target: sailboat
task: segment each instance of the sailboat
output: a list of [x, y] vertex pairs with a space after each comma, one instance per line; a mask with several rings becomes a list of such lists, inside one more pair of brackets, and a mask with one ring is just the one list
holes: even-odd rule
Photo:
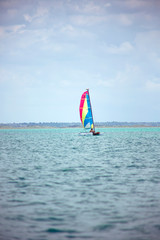
[[98, 135], [101, 133], [95, 131], [95, 127], [94, 123], [92, 110], [90, 98], [89, 91], [89, 89], [86, 89], [86, 90], [82, 95], [81, 97], [79, 109], [80, 117], [82, 124], [85, 129], [90, 129], [90, 130], [89, 134], [90, 133], [94, 135]]

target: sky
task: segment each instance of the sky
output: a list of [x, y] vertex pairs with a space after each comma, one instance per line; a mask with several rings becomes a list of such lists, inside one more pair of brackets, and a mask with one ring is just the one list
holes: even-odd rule
[[27, 122], [80, 122], [79, 113], [80, 96], [89, 87], [92, 107], [95, 122], [121, 121], [134, 122], [156, 122], [160, 121], [160, 0], [154, 0], [41, 0], [0, 0], [0, 123]]

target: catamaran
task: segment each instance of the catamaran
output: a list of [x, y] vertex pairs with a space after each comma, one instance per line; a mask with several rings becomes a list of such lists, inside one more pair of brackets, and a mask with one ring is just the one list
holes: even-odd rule
[[91, 104], [89, 92], [89, 89], [85, 89], [87, 90], [82, 94], [80, 102], [79, 110], [80, 114], [80, 118], [83, 126], [85, 129], [90, 129], [90, 133], [92, 133], [94, 135], [98, 135], [101, 133], [95, 131], [95, 127], [93, 117]]

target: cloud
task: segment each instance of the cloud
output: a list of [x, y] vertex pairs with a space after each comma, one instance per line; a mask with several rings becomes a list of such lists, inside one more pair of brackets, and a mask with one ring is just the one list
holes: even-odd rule
[[133, 16], [129, 14], [125, 13], [127, 14], [122, 14], [116, 15], [114, 16], [117, 21], [117, 23], [118, 23], [125, 26], [129, 26], [133, 24]]
[[145, 10], [143, 9], [148, 9], [154, 6], [156, 7], [160, 6], [160, 2], [156, 0], [151, 1], [141, 0], [126, 0], [125, 2], [124, 0], [124, 4], [129, 8], [138, 10], [136, 9], [141, 9]]
[[[11, 95], [18, 95], [17, 105], [21, 104], [23, 109], [23, 102], [30, 101], [30, 108], [32, 108], [32, 101], [36, 104], [36, 108], [42, 105], [44, 101], [49, 95], [48, 102], [54, 98], [53, 93], [57, 93], [63, 90], [61, 97], [63, 101], [62, 108], [64, 108], [64, 102], [67, 98], [64, 92], [75, 92], [79, 93], [80, 89], [84, 89], [89, 87], [96, 91], [103, 92], [101, 99], [107, 102], [108, 93], [117, 102], [118, 95], [122, 98], [122, 102], [129, 102], [132, 94], [133, 100], [137, 106], [143, 97], [148, 104], [151, 100], [146, 100], [145, 96], [153, 95], [159, 94], [160, 84], [159, 77], [160, 55], [159, 5], [155, 0], [151, 1], [141, 0], [94, 0], [90, 1], [86, 0], [77, 1], [73, 0], [26, 0], [11, 0], [0, 0], [0, 34], [1, 68], [6, 70], [0, 71], [1, 91], [7, 101], [7, 97]], [[38, 119], [45, 109], [40, 107], [40, 112], [36, 114]], [[11, 100], [8, 110], [13, 109]], [[139, 101], [137, 101], [137, 94], [139, 94]], [[71, 90], [65, 91], [66, 87]]]
[[74, 26], [71, 24], [63, 24], [65, 25], [61, 26], [57, 32], [58, 32], [60, 36], [62, 33], [64, 37], [65, 36], [66, 41], [68, 41], [68, 36], [70, 40], [71, 37], [73, 41], [74, 38], [75, 39], [79, 40], [82, 39], [86, 39], [90, 38], [90, 39], [94, 37], [94, 35], [90, 32], [83, 28]]
[[90, 13], [99, 14], [100, 11], [101, 13], [101, 9], [100, 5], [95, 4], [92, 2], [90, 2], [84, 5], [80, 8], [80, 6], [76, 9], [80, 12], [86, 13]]
[[106, 47], [106, 51], [109, 53], [114, 54], [126, 54], [132, 51], [134, 48], [131, 43], [128, 42], [124, 42], [122, 43], [118, 46], [114, 45], [112, 45], [108, 47]]
[[28, 22], [33, 22], [31, 21], [35, 18], [30, 16], [31, 15], [25, 14], [24, 15], [24, 19]]
[[40, 19], [45, 17], [44, 16], [48, 14], [49, 11], [47, 7], [43, 8], [45, 7], [38, 7], [35, 14], [31, 16], [32, 15], [26, 14], [24, 14], [24, 19], [28, 22], [30, 23], [36, 20], [37, 22], [38, 18], [40, 21]]
[[146, 89], [150, 91], [159, 92], [160, 92], [160, 78], [156, 78], [152, 80], [148, 80], [146, 83]]
[[139, 50], [148, 52], [149, 51], [156, 51], [160, 52], [160, 31], [158, 30], [153, 30], [151, 31], [144, 31], [137, 34], [135, 40], [136, 45], [139, 49]]
[[107, 21], [108, 18], [105, 16], [104, 15], [100, 16], [101, 15], [97, 16], [92, 15], [90, 16], [79, 15], [75, 15], [70, 17], [72, 24], [80, 26], [93, 26], [93, 25], [102, 23]]
[[112, 77], [108, 77], [108, 79], [104, 79], [104, 77], [103, 76], [99, 76], [99, 77], [97, 80], [97, 86], [101, 86], [114, 89], [118, 88], [119, 89], [128, 89], [132, 90], [138, 87], [142, 89], [144, 85], [143, 74], [141, 71], [140, 67], [137, 65], [125, 64], [123, 67], [120, 71], [116, 71], [115, 74], [116, 75]]
[[3, 38], [5, 35], [5, 28], [4, 27], [0, 27], [0, 38]]
[[8, 15], [12, 18], [16, 17], [17, 13], [18, 13], [17, 9], [13, 9], [15, 8], [11, 9], [8, 9], [7, 11], [7, 15]]
[[127, 11], [121, 11], [121, 13], [110, 13], [108, 16], [109, 21], [113, 23], [122, 27], [128, 27], [135, 26], [139, 28], [141, 31], [143, 28], [147, 29], [151, 28], [156, 25], [158, 26], [158, 25], [155, 21], [159, 20], [153, 14], [143, 11], [132, 12], [125, 10]]
[[70, 8], [74, 9], [72, 10], [78, 13], [84, 14], [95, 15], [100, 15], [104, 14], [106, 9], [110, 7], [112, 5], [108, 2], [109, 3], [102, 2], [100, 3], [96, 1], [86, 1], [82, 2], [84, 1], [80, 1], [76, 3], [75, 4], [71, 3]]
[[0, 27], [0, 38], [3, 38], [9, 36], [13, 34], [19, 34], [23, 33], [26, 26], [25, 24], [19, 24], [21, 25], [16, 25], [4, 26]]
[[142, 62], [141, 64], [142, 66], [144, 65], [146, 69], [146, 71], [152, 71], [152, 74], [159, 74], [160, 58], [160, 31], [158, 30], [154, 30], [152, 31], [148, 31], [142, 32], [137, 34], [135, 40], [135, 49], [139, 58]]
[[140, 11], [145, 12], [154, 10], [160, 7], [160, 2], [157, 0], [148, 1], [144, 0], [115, 0], [114, 3], [118, 10], [119, 9], [121, 11], [126, 11], [124, 12], [130, 11], [135, 12]]
[[139, 8], [143, 7], [143, 8], [147, 5], [148, 5], [149, 2], [149, 6], [150, 5], [149, 1], [150, 2], [149, 0], [147, 4], [147, 1], [145, 0], [126, 0], [128, 1], [124, 1], [124, 4], [129, 8], [136, 9], [134, 8]]

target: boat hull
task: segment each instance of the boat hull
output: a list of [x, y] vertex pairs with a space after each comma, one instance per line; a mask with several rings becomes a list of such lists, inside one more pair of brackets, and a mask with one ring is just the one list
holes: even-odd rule
[[102, 133], [98, 132], [93, 133], [91, 132], [83, 132], [79, 133], [79, 135], [84, 136], [95, 136], [102, 135]]
[[100, 132], [94, 132], [93, 135], [100, 135]]

